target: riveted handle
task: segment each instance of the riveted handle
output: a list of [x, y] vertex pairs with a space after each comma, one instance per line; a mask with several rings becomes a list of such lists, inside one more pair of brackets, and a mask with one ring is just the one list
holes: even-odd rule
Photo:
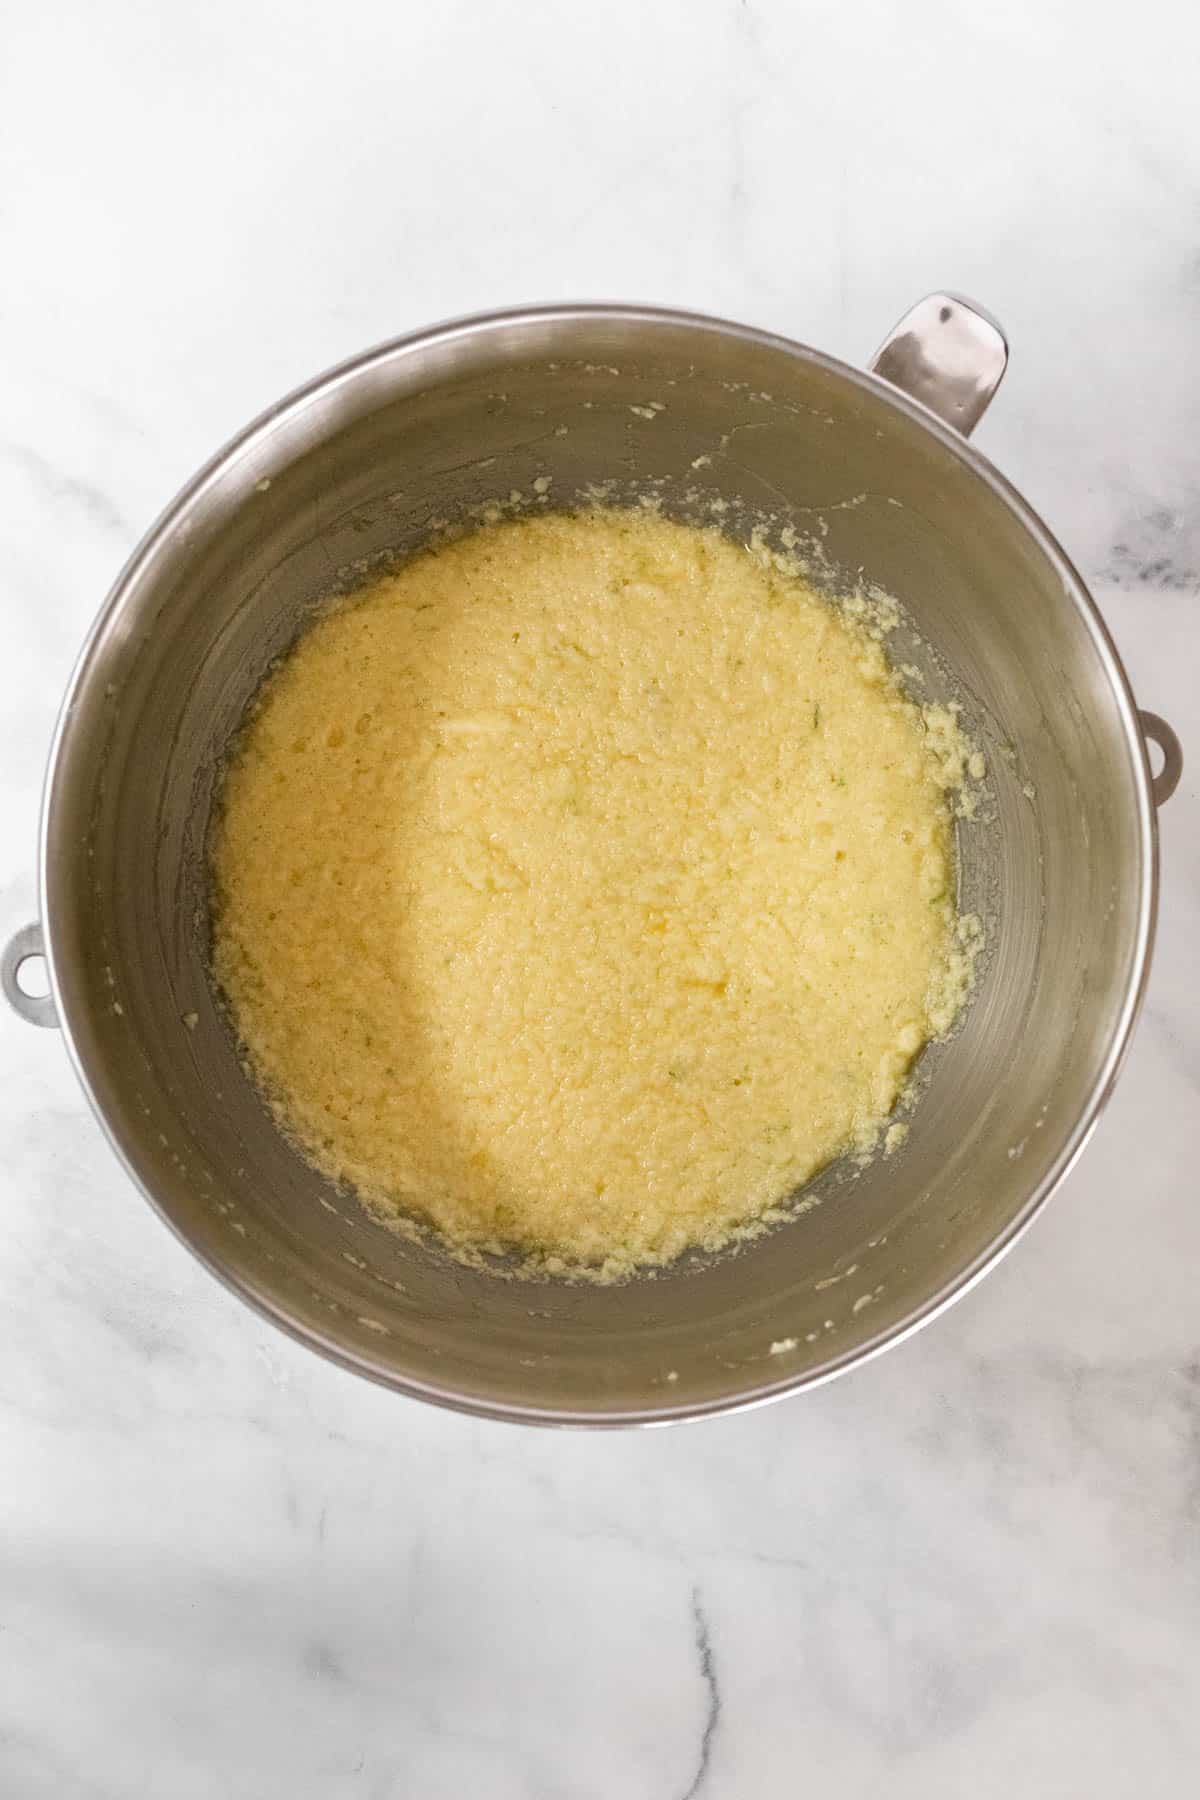
[[963, 435], [968, 437], [983, 415], [1000, 384], [1008, 362], [1008, 344], [1001, 326], [982, 308], [959, 295], [938, 292], [919, 301], [898, 323], [868, 364], [870, 370], [921, 403]]
[[1157, 745], [1163, 754], [1163, 765], [1158, 774], [1151, 777], [1152, 792], [1156, 805], [1160, 807], [1173, 795], [1181, 777], [1183, 764], [1182, 749], [1179, 738], [1170, 725], [1157, 714], [1144, 710], [1139, 712], [1139, 719], [1144, 737]]
[[24, 927], [13, 935], [0, 951], [0, 983], [5, 997], [18, 1015], [28, 1023], [43, 1027], [57, 1027], [58, 1021], [54, 1000], [50, 994], [36, 996], [26, 993], [18, 981], [19, 970], [30, 960], [45, 957], [45, 946], [41, 925], [35, 922]]

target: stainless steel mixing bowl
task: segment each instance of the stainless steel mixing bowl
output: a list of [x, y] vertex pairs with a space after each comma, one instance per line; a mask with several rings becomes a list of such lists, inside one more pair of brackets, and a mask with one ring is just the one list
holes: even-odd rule
[[[1076, 1158], [1119, 1071], [1147, 975], [1158, 881], [1155, 807], [1178, 777], [1178, 746], [1166, 726], [1137, 711], [1113, 645], [1079, 577], [1031, 509], [963, 439], [1003, 371], [1004, 341], [987, 317], [952, 296], [932, 296], [903, 321], [867, 374], [783, 339], [709, 318], [624, 306], [551, 307], [455, 322], [371, 351], [282, 402], [222, 452], [169, 507], [123, 571], [79, 658], [52, 747], [42, 829], [41, 924], [16, 935], [2, 961], [6, 992], [27, 1019], [61, 1025], [83, 1086], [129, 1171], [166, 1220], [212, 1272], [286, 1331], [345, 1366], [413, 1395], [504, 1419], [599, 1424], [677, 1419], [753, 1403], [815, 1383], [861, 1360], [933, 1316], [1009, 1246]], [[719, 498], [736, 529], [763, 508], [811, 529], [834, 570], [862, 573], [900, 598], [917, 630], [896, 640], [901, 659], [920, 663], [930, 692], [958, 693], [989, 760], [992, 822], [961, 827], [963, 897], [988, 916], [989, 954], [978, 994], [958, 1037], [924, 1062], [924, 1091], [903, 1150], [854, 1176], [835, 1166], [815, 1185], [822, 1202], [733, 1256], [687, 1259], [661, 1276], [612, 1287], [495, 1279], [382, 1229], [288, 1148], [244, 1072], [206, 971], [205, 842], [221, 754], [266, 666], [292, 639], [309, 604], [373, 556], [415, 545], [437, 524], [543, 478], [560, 505], [607, 480], [616, 494], [654, 486], [668, 509], [689, 514]], [[31, 1002], [17, 980], [20, 964], [45, 950], [52, 994]], [[1152, 778], [1143, 736], [1149, 733], [1168, 759]]]

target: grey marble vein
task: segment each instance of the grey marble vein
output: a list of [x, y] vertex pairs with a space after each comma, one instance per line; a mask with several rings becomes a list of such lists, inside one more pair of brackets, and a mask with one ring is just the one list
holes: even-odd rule
[[695, 1645], [700, 1677], [705, 1690], [706, 1702], [695, 1772], [681, 1800], [694, 1800], [704, 1787], [709, 1774], [713, 1743], [720, 1720], [722, 1705], [712, 1646], [709, 1623], [699, 1588], [693, 1588], [691, 1598]]
[[0, 456], [55, 502], [62, 503], [100, 530], [131, 543], [135, 534], [109, 492], [94, 479], [86, 479], [72, 473], [65, 467], [52, 462], [29, 445], [0, 442]]

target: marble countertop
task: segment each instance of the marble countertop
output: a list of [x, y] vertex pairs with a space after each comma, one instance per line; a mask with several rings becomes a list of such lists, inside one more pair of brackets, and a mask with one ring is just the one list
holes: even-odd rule
[[1006, 8], [709, 0], [537, 9], [515, 5], [286, 7], [271, 0], [210, 0], [204, 8], [56, 3], [9, 12], [0, 75], [0, 658], [0, 933], [33, 917], [37, 794], [56, 706], [80, 637], [127, 551], [176, 487], [235, 427], [300, 380], [361, 346], [444, 315], [521, 299], [602, 296], [682, 304], [746, 319], [861, 360], [912, 299], [943, 283], [980, 298], [1009, 328], [1012, 371], [977, 440], [1046, 516], [1095, 588], [1144, 704], [1172, 719], [1193, 759], [1163, 819], [1162, 927], [1149, 999], [1125, 1076], [1086, 1156], [1041, 1221], [993, 1275], [932, 1328], [848, 1379], [759, 1413], [666, 1433], [538, 1434], [442, 1414], [361, 1384], [283, 1339], [213, 1283], [138, 1199], [86, 1109], [56, 1035], [0, 1019], [0, 1787], [12, 1800], [304, 1799], [755, 1800], [818, 1786], [835, 1797], [1118, 1797], [1186, 1791], [1200, 1758], [1200, 788], [1200, 289], [1196, 15], [1147, 0], [1134, 37], [1118, 13], [1071, 0]]

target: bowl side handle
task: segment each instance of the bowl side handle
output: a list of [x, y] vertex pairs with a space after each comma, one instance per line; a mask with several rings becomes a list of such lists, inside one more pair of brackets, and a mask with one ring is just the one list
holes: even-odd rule
[[1156, 806], [1161, 807], [1174, 793], [1182, 774], [1183, 762], [1182, 746], [1176, 732], [1160, 715], [1141, 709], [1138, 714], [1143, 736], [1161, 750], [1163, 758], [1162, 768], [1151, 776], [1151, 788]]
[[934, 412], [942, 421], [968, 437], [985, 412], [1001, 382], [1008, 362], [1008, 342], [998, 322], [979, 305], [951, 292], [936, 292], [923, 298], [903, 316], [868, 363], [870, 370]]
[[16, 1013], [29, 1024], [50, 1028], [57, 1027], [59, 1022], [52, 994], [36, 995], [28, 993], [20, 984], [18, 977], [24, 965], [34, 959], [45, 959], [45, 946], [41, 924], [31, 923], [17, 931], [0, 949], [0, 986], [5, 997]]

